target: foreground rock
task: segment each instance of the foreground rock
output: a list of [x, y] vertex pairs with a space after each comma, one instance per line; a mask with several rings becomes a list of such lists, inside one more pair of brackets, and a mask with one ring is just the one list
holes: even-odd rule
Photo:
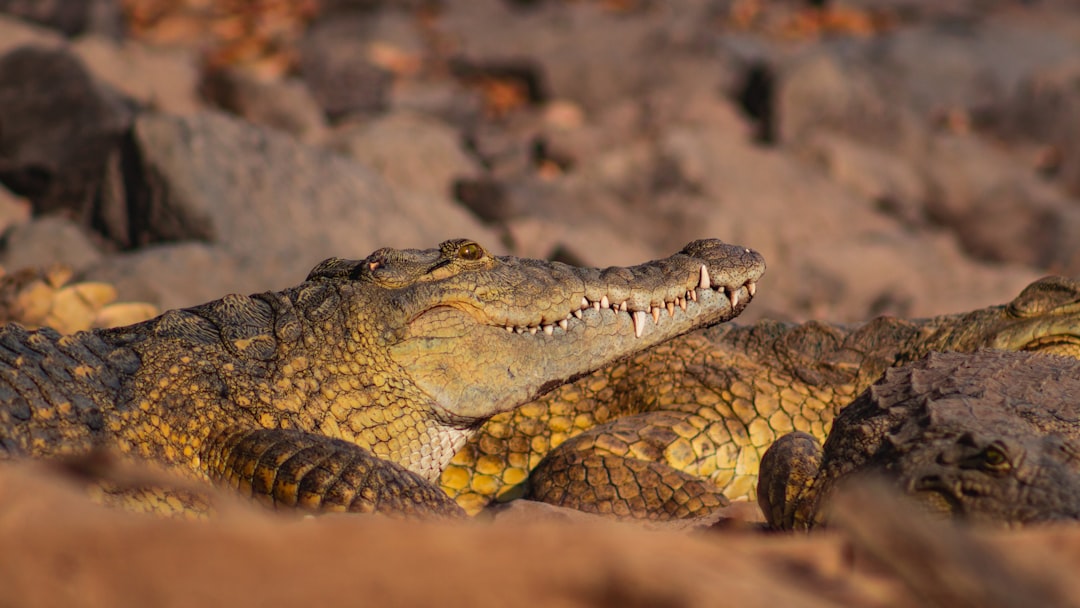
[[477, 608], [518, 604], [570, 606], [658, 605], [776, 607], [976, 605], [982, 607], [1075, 606], [1080, 588], [1073, 574], [1080, 565], [1080, 530], [1069, 527], [1038, 529], [1009, 535], [974, 532], [923, 520], [892, 499], [865, 491], [846, 503], [842, 525], [829, 533], [799, 538], [724, 532], [696, 534], [651, 531], [599, 521], [550, 521], [439, 525], [352, 516], [305, 520], [285, 519], [233, 503], [213, 522], [191, 522], [153, 519], [104, 509], [87, 503], [69, 480], [36, 466], [0, 466], [0, 543], [20, 550], [0, 552], [0, 581], [7, 599], [17, 605], [138, 606], [180, 606], [197, 596], [203, 606], [345, 604], [361, 599], [374, 605], [432, 605]]

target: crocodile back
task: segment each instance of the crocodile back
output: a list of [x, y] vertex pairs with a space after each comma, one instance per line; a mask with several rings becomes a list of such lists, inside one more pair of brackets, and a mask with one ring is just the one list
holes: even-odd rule
[[29, 332], [17, 323], [0, 327], [0, 459], [24, 456], [47, 457], [84, 452], [99, 444], [112, 430], [109, 422], [122, 393], [122, 377], [138, 368], [140, 359], [130, 350], [109, 345], [93, 331], [64, 336], [49, 328]]

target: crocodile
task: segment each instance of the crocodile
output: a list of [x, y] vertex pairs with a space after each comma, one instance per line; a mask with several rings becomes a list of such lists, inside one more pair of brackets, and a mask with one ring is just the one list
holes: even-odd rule
[[760, 455], [776, 439], [787, 432], [804, 431], [823, 441], [837, 412], [891, 367], [919, 359], [932, 351], [972, 351], [982, 348], [1036, 350], [1080, 357], [1080, 281], [1048, 276], [1029, 285], [1011, 302], [969, 312], [918, 319], [883, 317], [856, 324], [761, 322], [748, 325], [730, 323], [699, 329], [605, 367], [517, 409], [491, 418], [466, 444], [443, 473], [441, 484], [468, 512], [477, 512], [494, 503], [527, 497], [592, 512], [628, 518], [665, 519], [704, 516], [731, 499], [754, 499]]
[[1076, 358], [1041, 353], [985, 350], [974, 353], [932, 353], [920, 361], [892, 369], [839, 413], [823, 446], [814, 436], [797, 431], [780, 438], [763, 454], [757, 500], [771, 528], [803, 530], [828, 523], [829, 500], [837, 487], [872, 477], [882, 478], [929, 513], [984, 524], [1014, 526], [1080, 519], [1080, 402], [1080, 362]]
[[[212, 481], [281, 508], [446, 516], [460, 515], [460, 508], [434, 484], [454, 453], [483, 422], [612, 361], [705, 324], [725, 321], [740, 313], [753, 296], [765, 263], [757, 252], [716, 240], [696, 240], [671, 257], [631, 267], [579, 268], [559, 263], [492, 255], [474, 241], [459, 238], [426, 250], [379, 249], [363, 260], [329, 259], [315, 267], [299, 287], [247, 296], [234, 295], [128, 326], [62, 335], [50, 328], [30, 331], [16, 324], [0, 327], [0, 459], [75, 457], [104, 450], [198, 480]], [[167, 513], [201, 509], [199, 503], [177, 493], [148, 491], [136, 497], [148, 510]]]

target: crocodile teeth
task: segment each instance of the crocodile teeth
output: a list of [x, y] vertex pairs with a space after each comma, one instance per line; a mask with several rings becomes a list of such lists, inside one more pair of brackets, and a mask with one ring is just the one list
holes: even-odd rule
[[635, 329], [635, 336], [640, 339], [645, 325], [646, 316], [646, 312], [638, 310], [633, 312], [633, 317]]
[[582, 313], [580, 309], [578, 310], [574, 310], [572, 313], [575, 318], [580, 319], [582, 318]]
[[726, 289], [733, 309], [737, 306], [739, 302], [739, 298], [737, 289]]
[[752, 297], [756, 294], [756, 282], [752, 281], [746, 282], [746, 287], [749, 295]]
[[543, 325], [543, 330], [546, 335], [552, 335], [553, 333], [553, 325], [547, 324], [548, 325]]
[[660, 309], [658, 306], [654, 306], [649, 310], [652, 316], [655, 324], [659, 324], [660, 313]]
[[558, 325], [564, 330], [568, 330], [568, 321], [565, 319], [558, 321]]
[[671, 301], [666, 303], [666, 307], [669, 314], [669, 318], [674, 316], [675, 308], [675, 301]]
[[528, 330], [530, 334], [535, 335], [538, 330], [538, 327], [534, 326], [530, 327], [529, 326]]
[[601, 298], [599, 306], [600, 309], [609, 308], [610, 306], [609, 300], [607, 296], [605, 295]]
[[684, 311], [686, 310], [686, 298], [678, 298], [678, 304], [680, 308]]
[[618, 310], [622, 312], [626, 312], [627, 310], [627, 306], [626, 301], [624, 301], [619, 304], [618, 309]]
[[699, 300], [698, 299], [695, 288], [687, 291], [688, 296], [693, 302], [697, 302]]
[[709, 274], [705, 265], [703, 264], [700, 269], [699, 289], [707, 289], [711, 288], [711, 284]]
[[598, 311], [601, 309], [601, 305], [600, 301], [597, 301], [592, 303], [594, 310]]
[[509, 325], [508, 324], [505, 328], [509, 333], [513, 333], [514, 331], [514, 327]]
[[587, 309], [590, 305], [589, 301], [584, 297], [582, 297], [580, 308], [582, 310]]

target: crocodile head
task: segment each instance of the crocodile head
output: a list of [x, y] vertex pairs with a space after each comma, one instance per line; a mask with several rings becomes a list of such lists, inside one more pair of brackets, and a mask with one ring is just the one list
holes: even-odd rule
[[1058, 276], [1049, 276], [1033, 282], [1008, 304], [991, 307], [959, 315], [951, 315], [940, 317], [927, 326], [933, 332], [925, 341], [925, 346], [912, 353], [911, 360], [920, 357], [931, 351], [970, 351], [982, 348], [1018, 351], [1035, 351], [1080, 358], [1080, 281]]
[[1018, 526], [1041, 522], [1080, 519], [1080, 407], [1072, 397], [1080, 390], [1080, 362], [1073, 358], [1038, 353], [983, 350], [972, 353], [935, 353], [908, 365], [893, 368], [840, 412], [823, 447], [813, 435], [799, 432], [788, 434], [773, 443], [762, 457], [757, 500], [771, 527], [782, 529], [805, 529], [828, 522], [831, 497], [844, 486], [874, 478], [887, 481], [928, 513], [997, 525]]
[[311, 281], [338, 276], [345, 270], [351, 274], [356, 317], [368, 349], [384, 351], [410, 383], [422, 390], [441, 418], [471, 425], [531, 400], [549, 390], [608, 363], [698, 327], [731, 319], [747, 305], [765, 268], [762, 257], [754, 251], [715, 240], [695, 240], [673, 256], [632, 267], [581, 268], [555, 262], [491, 255], [475, 242], [461, 239], [443, 242], [437, 250], [379, 250], [358, 263], [331, 259], [312, 272]]
[[898, 486], [928, 512], [972, 521], [1017, 526], [1041, 522], [1080, 519], [1080, 508], [1077, 504], [1080, 487], [1077, 474], [1080, 469], [1080, 442], [1057, 433], [1046, 434], [1026, 427], [1014, 418], [999, 428], [973, 431], [966, 427], [946, 428], [911, 448], [894, 466]]

